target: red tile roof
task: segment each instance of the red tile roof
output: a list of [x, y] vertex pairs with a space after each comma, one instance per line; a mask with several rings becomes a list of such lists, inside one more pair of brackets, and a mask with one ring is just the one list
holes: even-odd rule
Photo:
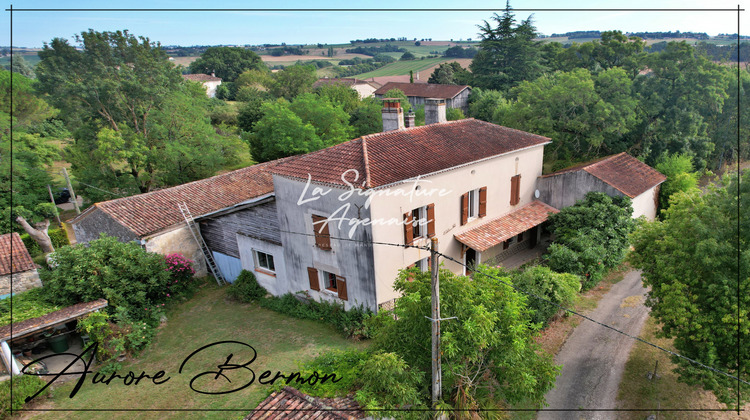
[[428, 98], [435, 98], [448, 99], [453, 98], [465, 89], [470, 87], [466, 85], [450, 85], [440, 84], [418, 83], [408, 83], [388, 82], [373, 93], [376, 95], [385, 95], [390, 89], [398, 89], [404, 92], [408, 96], [412, 96]]
[[623, 152], [618, 154], [603, 158], [588, 164], [580, 165], [562, 170], [554, 173], [545, 175], [544, 177], [550, 177], [579, 170], [583, 170], [598, 178], [609, 185], [631, 198], [636, 197], [655, 186], [660, 184], [666, 180], [666, 176], [657, 171], [639, 160]]
[[[349, 169], [356, 169], [360, 175], [356, 185], [361, 185], [367, 179], [366, 187], [377, 187], [441, 171], [487, 158], [530, 147], [547, 144], [550, 140], [545, 137], [473, 119], [465, 119], [449, 122], [373, 134], [302, 156], [274, 168], [273, 173], [294, 178], [306, 180], [309, 173], [313, 180], [325, 183], [347, 186], [341, 179], [342, 174]], [[346, 178], [353, 180], [353, 175]]]
[[[107, 300], [103, 299], [99, 299], [94, 301], [76, 304], [44, 315], [13, 324], [12, 338], [16, 339], [35, 332], [40, 331], [52, 326], [75, 319], [108, 306]], [[4, 341], [11, 338], [11, 323], [0, 328], [0, 341]]]
[[460, 242], [479, 252], [482, 252], [501, 243], [506, 240], [546, 221], [549, 213], [557, 213], [560, 211], [540, 201], [536, 200], [504, 216], [489, 221], [481, 225], [459, 234], [453, 236]]
[[[281, 163], [295, 159], [291, 157], [251, 166], [209, 178], [143, 194], [97, 203], [93, 206], [113, 218], [138, 236], [144, 236], [155, 233], [179, 223], [184, 223], [184, 219], [178, 207], [178, 203], [186, 203], [193, 217], [203, 215], [239, 204], [247, 200], [273, 192], [273, 182], [270, 170]], [[89, 214], [88, 210], [70, 222], [75, 224]]]
[[185, 74], [181, 76], [188, 80], [198, 82], [221, 81], [223, 80], [221, 78], [210, 75], [204, 74]]
[[0, 275], [4, 275], [36, 269], [36, 265], [33, 261], [19, 234], [15, 232], [0, 236]]
[[366, 416], [360, 408], [358, 404], [351, 398], [320, 399], [309, 396], [293, 388], [286, 386], [281, 390], [273, 393], [257, 406], [253, 412], [246, 416], [244, 420], [297, 419], [346, 420], [358, 419]]

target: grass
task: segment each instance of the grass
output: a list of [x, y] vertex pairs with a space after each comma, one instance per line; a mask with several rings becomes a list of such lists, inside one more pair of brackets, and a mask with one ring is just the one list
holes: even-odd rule
[[[127, 387], [114, 381], [110, 385], [92, 384], [88, 379], [74, 398], [68, 398], [75, 381], [68, 382], [56, 389], [52, 400], [44, 404], [43, 408], [66, 409], [103, 409], [132, 408], [153, 410], [186, 409], [212, 409], [228, 411], [202, 412], [141, 412], [136, 415], [141, 418], [196, 418], [229, 419], [242, 418], [267, 396], [270, 386], [256, 383], [241, 391], [219, 395], [205, 395], [190, 390], [190, 380], [200, 373], [217, 370], [216, 366], [225, 362], [228, 354], [233, 353], [232, 363], [245, 363], [253, 356], [246, 347], [235, 345], [210, 348], [194, 356], [186, 365], [182, 374], [178, 373], [181, 363], [190, 353], [207, 344], [224, 340], [235, 340], [252, 345], [257, 352], [257, 359], [249, 366], [258, 378], [263, 371], [289, 373], [297, 371], [298, 362], [310, 360], [320, 353], [333, 349], [364, 348], [368, 343], [347, 340], [330, 327], [318, 322], [294, 319], [262, 308], [254, 304], [241, 304], [227, 298], [226, 289], [207, 283], [194, 298], [168, 313], [168, 322], [159, 332], [154, 342], [134, 361], [124, 364], [120, 372], [125, 375], [129, 370], [137, 374], [143, 371], [152, 375], [163, 369], [171, 379], [166, 383], [156, 386], [149, 381]], [[233, 382], [229, 385], [208, 375], [195, 383], [196, 388], [206, 391], [230, 390], [248, 382], [251, 375], [246, 369], [224, 371]], [[75, 416], [80, 419], [111, 418], [133, 418], [133, 412], [76, 412]], [[58, 418], [59, 412], [38, 413], [39, 418]]]
[[[630, 408], [695, 409], [720, 409], [724, 408], [709, 391], [705, 391], [699, 386], [692, 386], [679, 382], [676, 373], [672, 372], [675, 366], [667, 353], [637, 341], [630, 353], [619, 387], [617, 407], [625, 409]], [[695, 412], [660, 412], [657, 417], [661, 420], [680, 419], [750, 419], [750, 414], [746, 411], [739, 417], [736, 412]], [[671, 339], [656, 337], [660, 327], [654, 318], [648, 318], [641, 332], [640, 338], [674, 351]], [[619, 412], [619, 419], [642, 419], [650, 413], [640, 412]], [[653, 370], [657, 361], [658, 363], [656, 380], [649, 380], [646, 375]]]
[[422, 60], [400, 61], [394, 62], [373, 71], [354, 76], [360, 79], [365, 79], [370, 77], [391, 76], [409, 74], [410, 70], [417, 72], [425, 70], [447, 61], [453, 61], [440, 56], [439, 58], [426, 59]]

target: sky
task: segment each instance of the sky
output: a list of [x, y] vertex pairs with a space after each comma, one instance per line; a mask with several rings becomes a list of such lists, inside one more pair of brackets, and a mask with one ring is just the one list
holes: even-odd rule
[[[263, 8], [291, 9], [279, 11], [14, 11], [12, 28], [13, 44], [19, 47], [39, 47], [57, 37], [73, 40], [73, 35], [89, 29], [108, 31], [127, 29], [134, 35], [145, 36], [164, 45], [213, 45], [276, 44], [284, 42], [289, 44], [345, 43], [354, 39], [399, 37], [440, 40], [479, 39], [477, 26], [505, 7], [505, 1], [475, 0], [456, 1], [440, 0], [425, 1], [369, 0], [325, 0], [229, 1], [160, 0], [100, 1], [19, 0], [6, 5], [0, 24], [0, 46], [10, 46], [10, 5], [14, 9], [75, 8], [141, 8], [145, 9], [228, 8], [254, 9]], [[750, 10], [750, 0], [516, 0], [511, 2], [517, 20], [525, 19], [531, 15], [539, 33], [546, 34], [588, 30], [655, 31], [683, 31], [705, 32], [711, 35], [738, 32], [738, 7]], [[541, 9], [563, 8], [574, 9], [733, 9], [729, 11], [611, 11], [545, 11]], [[421, 9], [417, 11], [293, 11], [300, 8]], [[744, 10], [740, 15], [740, 35], [750, 35], [750, 12]], [[485, 10], [434, 11], [441, 8]]]

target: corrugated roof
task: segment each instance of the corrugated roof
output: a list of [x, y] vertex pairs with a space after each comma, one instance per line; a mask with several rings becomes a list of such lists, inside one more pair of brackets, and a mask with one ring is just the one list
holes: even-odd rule
[[[348, 186], [340, 177], [346, 170], [356, 169], [360, 176], [355, 185], [359, 186], [368, 178], [367, 187], [376, 187], [433, 173], [517, 150], [549, 143], [549, 138], [473, 119], [465, 119], [449, 122], [373, 134], [302, 156], [273, 169], [273, 173], [285, 176], [306, 180], [309, 174], [313, 180], [324, 183]], [[346, 179], [353, 180], [353, 174]]]
[[499, 244], [508, 239], [517, 235], [542, 223], [547, 220], [549, 213], [558, 213], [559, 210], [540, 201], [535, 200], [530, 203], [508, 214], [489, 221], [481, 225], [454, 236], [458, 241], [479, 252], [482, 252]]
[[[291, 157], [269, 162], [258, 164], [209, 178], [151, 192], [93, 204], [96, 208], [110, 216], [135, 234], [142, 237], [162, 230], [185, 221], [178, 207], [178, 203], [186, 203], [192, 215], [196, 217], [236, 205], [248, 200], [273, 192], [273, 182], [270, 170], [281, 163], [296, 158]], [[83, 219], [90, 212], [86, 211], [70, 222], [74, 224]]]
[[388, 82], [373, 93], [376, 95], [385, 95], [390, 89], [399, 89], [408, 96], [412, 96], [428, 98], [434, 98], [449, 99], [453, 98], [465, 89], [470, 87], [466, 85], [451, 85], [441, 84], [419, 83], [410, 83]]
[[22, 272], [35, 269], [36, 265], [33, 261], [19, 234], [15, 232], [0, 236], [0, 275]]
[[351, 398], [320, 399], [309, 396], [293, 388], [286, 386], [281, 390], [273, 393], [257, 406], [255, 410], [245, 418], [245, 420], [298, 419], [343, 420], [351, 420], [366, 417], [364, 413], [356, 402]]
[[594, 162], [569, 168], [550, 174], [544, 175], [544, 177], [549, 177], [580, 170], [586, 171], [629, 197], [634, 198], [666, 180], [666, 176], [657, 171], [639, 160], [623, 152], [619, 154], [614, 155], [600, 159]]

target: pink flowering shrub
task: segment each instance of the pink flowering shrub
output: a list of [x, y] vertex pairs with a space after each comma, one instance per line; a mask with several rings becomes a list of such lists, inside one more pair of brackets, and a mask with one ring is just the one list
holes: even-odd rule
[[185, 290], [192, 282], [195, 271], [192, 266], [193, 261], [179, 254], [170, 254], [165, 257], [166, 269], [170, 274], [170, 280], [165, 292], [165, 298], [169, 299]]

